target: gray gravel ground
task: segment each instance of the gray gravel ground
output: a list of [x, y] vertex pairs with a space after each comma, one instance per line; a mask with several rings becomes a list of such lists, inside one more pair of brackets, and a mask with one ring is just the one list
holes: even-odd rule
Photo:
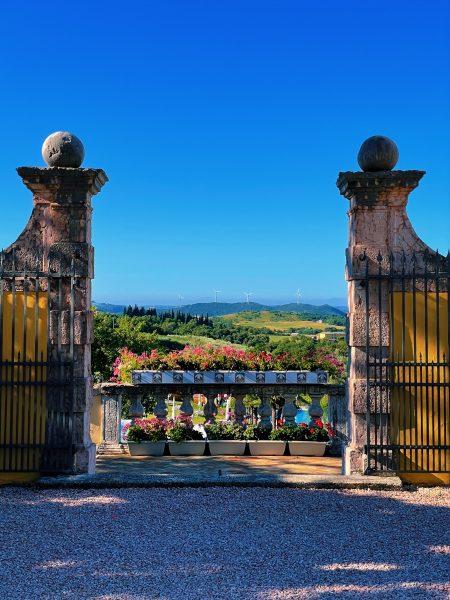
[[0, 491], [0, 600], [66, 599], [113, 600], [258, 600], [436, 598], [450, 598], [450, 490], [440, 488], [393, 492], [243, 488], [84, 490], [35, 490], [3, 487]]

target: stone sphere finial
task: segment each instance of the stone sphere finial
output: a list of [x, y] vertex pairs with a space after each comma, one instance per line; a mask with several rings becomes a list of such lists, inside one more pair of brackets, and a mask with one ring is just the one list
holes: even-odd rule
[[84, 147], [81, 141], [76, 136], [69, 132], [58, 131], [53, 133], [46, 138], [42, 147], [42, 155], [46, 163], [51, 167], [63, 167], [78, 168], [82, 164], [84, 157]]
[[359, 151], [357, 159], [359, 165], [364, 172], [389, 171], [395, 167], [399, 157], [399, 152], [397, 146], [394, 141], [387, 137], [378, 135], [370, 137], [363, 142]]

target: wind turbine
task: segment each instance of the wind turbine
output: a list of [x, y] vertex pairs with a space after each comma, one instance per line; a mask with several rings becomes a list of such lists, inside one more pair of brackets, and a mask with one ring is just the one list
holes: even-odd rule
[[245, 297], [246, 295], [246, 301], [248, 305], [250, 302], [250, 296], [254, 295], [253, 294], [252, 292], [244, 292]]
[[300, 304], [300, 300], [302, 296], [299, 288], [296, 293], [297, 300], [297, 304]]
[[215, 299], [215, 303], [219, 302], [218, 301], [218, 294], [222, 292], [219, 290], [214, 290]]

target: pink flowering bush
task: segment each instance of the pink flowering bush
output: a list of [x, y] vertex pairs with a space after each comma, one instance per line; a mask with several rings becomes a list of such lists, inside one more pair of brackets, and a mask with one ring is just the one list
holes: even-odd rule
[[131, 371], [136, 370], [223, 370], [238, 371], [242, 370], [253, 371], [283, 370], [327, 370], [332, 377], [339, 379], [345, 375], [345, 368], [344, 363], [334, 356], [320, 348], [310, 350], [301, 356], [295, 355], [285, 352], [275, 356], [267, 352], [257, 352], [241, 350], [230, 347], [223, 347], [219, 348], [211, 346], [197, 347], [186, 346], [183, 350], [170, 352], [165, 355], [154, 349], [139, 355], [132, 352], [126, 348], [122, 348], [113, 365], [113, 376], [111, 380], [120, 383], [131, 383]]
[[194, 429], [192, 418], [181, 415], [173, 419], [168, 420], [166, 428], [168, 440], [178, 443], [193, 440], [203, 440], [203, 436], [200, 432]]
[[150, 418], [148, 419], [136, 419], [134, 424], [126, 424], [124, 428], [124, 439], [131, 442], [136, 442], [149, 441], [153, 442], [162, 441], [167, 439], [167, 432], [166, 434], [167, 424], [165, 421], [154, 418]]

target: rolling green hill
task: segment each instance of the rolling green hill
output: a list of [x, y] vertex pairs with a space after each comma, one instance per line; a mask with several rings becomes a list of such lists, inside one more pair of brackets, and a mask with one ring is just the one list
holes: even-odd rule
[[[235, 314], [229, 314], [221, 317], [237, 326], [254, 327], [260, 329], [266, 329], [272, 331], [288, 331], [292, 329], [312, 328], [319, 331], [322, 331], [330, 327], [330, 324], [325, 322], [320, 323], [318, 320], [310, 320], [302, 319], [301, 316], [294, 312], [276, 311], [267, 311], [266, 310], [256, 312], [248, 311]], [[341, 325], [332, 325], [340, 331], [344, 331], [345, 327]]]

